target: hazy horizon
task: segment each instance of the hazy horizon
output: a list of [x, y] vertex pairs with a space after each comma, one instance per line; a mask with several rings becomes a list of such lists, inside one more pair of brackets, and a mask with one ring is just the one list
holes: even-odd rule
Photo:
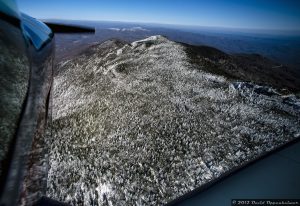
[[88, 22], [103, 23], [120, 24], [124, 24], [136, 26], [136, 25], [145, 26], [161, 27], [166, 28], [177, 29], [181, 29], [198, 32], [205, 31], [220, 33], [219, 32], [231, 33], [242, 34], [264, 35], [268, 35], [275, 36], [273, 35], [284, 36], [300, 36], [300, 29], [260, 29], [250, 28], [226, 27], [208, 26], [192, 25], [172, 24], [153, 22], [147, 22], [129, 21], [125, 21], [99, 20], [89, 20], [69, 19], [47, 18], [44, 19], [42, 18], [38, 20], [40, 20], [46, 22]]
[[35, 0], [29, 0], [25, 1], [19, 1], [19, 6], [21, 11], [39, 19], [57, 19], [68, 20], [91, 21], [113, 21], [131, 23], [158, 24], [183, 26], [220, 28], [233, 29], [262, 30], [299, 31], [300, 25], [300, 2], [291, 0], [289, 1], [276, 0], [272, 1], [266, 0], [267, 1], [246, 0], [244, 1], [232, 0], [224, 2], [219, 0], [208, 1], [201, 1], [191, 0], [187, 2], [176, 0], [172, 1], [168, 0], [161, 2], [157, 0], [149, 1], [140, 1], [134, 0], [127, 2], [119, 0], [113, 1], [100, 1], [92, 0], [88, 2], [74, 1], [60, 1], [56, 0], [43, 2]]

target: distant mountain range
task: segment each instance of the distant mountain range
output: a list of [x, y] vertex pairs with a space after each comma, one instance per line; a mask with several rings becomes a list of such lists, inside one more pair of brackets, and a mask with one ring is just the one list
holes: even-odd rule
[[[153, 35], [162, 35], [167, 37], [171, 40], [185, 43], [193, 45], [204, 45], [214, 47], [231, 54], [241, 53], [252, 54], [258, 54], [267, 57], [276, 62], [292, 67], [298, 71], [300, 70], [300, 59], [298, 58], [300, 55], [300, 33], [293, 33], [273, 31], [244, 30], [220, 28], [198, 27], [177, 26], [173, 25], [145, 24], [134, 23], [114, 22], [80, 21], [65, 21], [51, 20], [56, 22], [96, 27], [96, 35], [65, 35], [61, 34], [57, 35], [57, 41], [58, 45], [57, 50], [57, 57], [62, 58], [67, 57], [69, 52], [73, 55], [79, 48], [84, 49], [89, 44], [104, 41], [113, 38], [117, 38], [129, 42], [135, 41]], [[66, 49], [71, 47], [73, 51], [66, 52]]]

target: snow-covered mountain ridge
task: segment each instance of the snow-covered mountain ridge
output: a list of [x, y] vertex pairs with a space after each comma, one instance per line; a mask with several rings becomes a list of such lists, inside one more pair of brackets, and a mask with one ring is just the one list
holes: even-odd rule
[[[53, 198], [76, 205], [161, 205], [216, 178], [225, 172], [242, 164], [295, 138], [300, 138], [300, 119], [299, 98], [290, 92], [261, 84], [243, 81], [246, 75], [241, 73], [239, 78], [226, 71], [218, 71], [219, 64], [227, 66], [235, 60], [215, 51], [216, 59], [194, 53], [184, 44], [173, 42], [162, 36], [152, 36], [148, 38], [128, 44], [117, 40], [111, 40], [94, 46], [74, 59], [60, 63], [58, 73], [54, 80], [53, 107], [53, 137], [51, 141], [50, 168], [48, 179], [48, 195]], [[293, 89], [288, 81], [287, 88]], [[238, 70], [238, 64], [231, 69]]]

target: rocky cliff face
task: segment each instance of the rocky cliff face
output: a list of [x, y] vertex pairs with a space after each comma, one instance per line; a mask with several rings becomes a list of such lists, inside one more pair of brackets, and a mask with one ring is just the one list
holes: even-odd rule
[[208, 67], [213, 60], [200, 53], [191, 54], [188, 46], [171, 41], [161, 36], [154, 36], [128, 44], [115, 40], [111, 40], [94, 46], [76, 58], [60, 63], [58, 73], [54, 81], [53, 112], [53, 137], [51, 141], [50, 168], [48, 179], [48, 196], [75, 205], [161, 205], [216, 178], [225, 172], [285, 143], [300, 136], [300, 119], [299, 100], [294, 94], [284, 95], [278, 89], [249, 82], [244, 82], [243, 78], [218, 71], [223, 59], [219, 58], [219, 67]]

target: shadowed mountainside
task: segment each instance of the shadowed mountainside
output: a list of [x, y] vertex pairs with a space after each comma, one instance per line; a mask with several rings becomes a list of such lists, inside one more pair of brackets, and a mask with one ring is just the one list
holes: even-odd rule
[[287, 89], [293, 92], [300, 92], [300, 73], [295, 71], [295, 69], [290, 68], [281, 64], [276, 63], [269, 59], [257, 54], [235, 54], [230, 55], [223, 52], [217, 49], [211, 47], [205, 46], [196, 46], [185, 44], [183, 44], [190, 59], [191, 63], [198, 65], [200, 69], [205, 70], [212, 73], [225, 76], [232, 79], [238, 79], [244, 81], [249, 81], [254, 82], [258, 84], [263, 84], [267, 85], [272, 86], [278, 89]]

